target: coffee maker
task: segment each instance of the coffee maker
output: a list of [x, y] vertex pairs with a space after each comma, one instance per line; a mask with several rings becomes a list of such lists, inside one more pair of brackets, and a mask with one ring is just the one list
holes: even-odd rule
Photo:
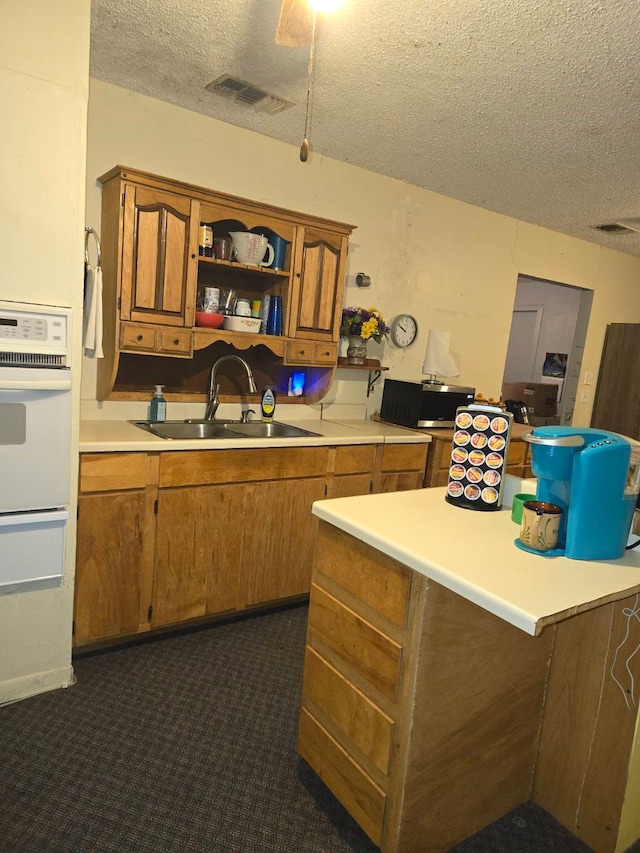
[[536, 428], [522, 437], [531, 444], [532, 473], [538, 479], [536, 500], [560, 505], [564, 511], [556, 548], [546, 555], [564, 555], [572, 559], [595, 560], [617, 559], [624, 556], [640, 486], [640, 445], [632, 439], [604, 430], [576, 427], [549, 426]]

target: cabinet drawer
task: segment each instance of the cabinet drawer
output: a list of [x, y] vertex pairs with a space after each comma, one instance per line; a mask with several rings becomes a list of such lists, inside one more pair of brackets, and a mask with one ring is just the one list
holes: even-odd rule
[[286, 348], [285, 364], [311, 364], [313, 355], [313, 342], [293, 341], [288, 341]]
[[120, 346], [122, 349], [151, 352], [155, 351], [156, 341], [156, 329], [152, 326], [148, 326], [122, 323], [120, 330]]
[[317, 721], [303, 708], [300, 717], [298, 749], [300, 755], [308, 762], [323, 781], [376, 845], [380, 845], [386, 797], [384, 792], [363, 771]]
[[160, 457], [159, 483], [161, 487], [209, 484], [242, 481], [247, 482], [274, 479], [293, 479], [326, 476], [329, 451], [327, 447], [289, 447], [266, 449], [186, 451], [163, 452]]
[[381, 470], [386, 472], [389, 471], [398, 471], [415, 470], [424, 471], [427, 457], [428, 445], [406, 444], [389, 445], [385, 444], [383, 450]]
[[147, 483], [147, 466], [148, 458], [146, 453], [138, 452], [106, 453], [82, 454], [80, 458], [79, 489], [81, 493], [144, 488]]
[[336, 447], [334, 470], [334, 474], [369, 473], [373, 470], [376, 445], [346, 445]]
[[337, 363], [337, 344], [333, 343], [314, 343], [313, 348], [313, 364], [333, 364]]
[[369, 681], [374, 687], [391, 700], [395, 702], [400, 676], [402, 647], [377, 628], [348, 608], [315, 584], [312, 584], [308, 621], [309, 631], [316, 634], [318, 638]]
[[331, 342], [327, 343], [308, 341], [293, 340], [287, 343], [285, 363], [290, 364], [335, 364], [337, 361], [337, 344]]
[[[394, 723], [392, 719], [385, 714], [314, 650], [307, 646], [305, 662], [305, 679], [303, 687], [303, 696], [308, 699], [332, 721], [340, 732], [386, 775], [388, 774]], [[345, 747], [350, 751], [348, 742]]]
[[398, 564], [389, 564], [389, 558], [374, 549], [325, 522], [321, 522], [318, 531], [316, 569], [331, 579], [388, 620], [401, 627], [406, 626], [411, 583], [412, 571]]
[[174, 329], [164, 328], [157, 331], [157, 348], [158, 352], [189, 356], [192, 354], [193, 333], [189, 330], [185, 329]]

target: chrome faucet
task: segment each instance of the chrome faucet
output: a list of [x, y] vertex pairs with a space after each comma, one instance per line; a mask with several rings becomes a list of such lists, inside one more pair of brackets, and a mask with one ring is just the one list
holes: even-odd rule
[[233, 360], [239, 362], [244, 368], [247, 375], [249, 390], [250, 393], [257, 393], [257, 390], [252, 372], [250, 367], [244, 359], [234, 354], [228, 354], [218, 358], [212, 367], [210, 375], [208, 398], [204, 419], [207, 421], [211, 421], [215, 419], [215, 415], [220, 403], [218, 395], [219, 390], [219, 386], [216, 381], [217, 370], [222, 363], [228, 360]]

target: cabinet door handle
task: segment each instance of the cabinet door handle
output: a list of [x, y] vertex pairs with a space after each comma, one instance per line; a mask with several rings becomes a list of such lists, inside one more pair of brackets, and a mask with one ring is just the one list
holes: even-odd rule
[[143, 340], [143, 336], [144, 335], [140, 334], [137, 337], [138, 342]]
[[174, 341], [173, 342], [176, 347], [179, 343], [179, 339], [174, 339]]

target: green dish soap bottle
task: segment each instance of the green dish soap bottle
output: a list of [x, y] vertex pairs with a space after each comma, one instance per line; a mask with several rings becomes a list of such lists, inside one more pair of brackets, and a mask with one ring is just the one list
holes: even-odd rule
[[273, 420], [276, 403], [276, 398], [275, 389], [271, 386], [267, 386], [263, 391], [261, 401], [262, 422], [263, 421], [269, 422]]
[[151, 423], [163, 423], [166, 419], [166, 412], [167, 406], [166, 401], [163, 396], [163, 385], [155, 385], [155, 392], [151, 400], [150, 407], [150, 412], [149, 419]]

